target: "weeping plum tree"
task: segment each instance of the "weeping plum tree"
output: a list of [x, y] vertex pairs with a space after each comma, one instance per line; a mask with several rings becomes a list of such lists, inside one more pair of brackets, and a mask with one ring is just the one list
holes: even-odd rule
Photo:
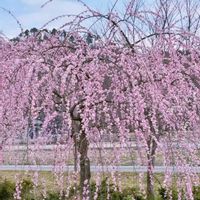
[[[109, 141], [115, 141], [126, 146], [133, 135], [137, 145], [138, 165], [147, 165], [147, 199], [155, 199], [153, 183], [154, 179], [153, 169], [155, 164], [156, 151], [161, 153], [166, 170], [164, 185], [169, 189], [172, 182], [172, 175], [167, 167], [175, 165], [181, 173], [177, 180], [180, 192], [185, 189], [185, 195], [187, 199], [193, 199], [192, 184], [194, 180], [198, 182], [197, 175], [192, 171], [192, 167], [199, 165], [198, 149], [196, 143], [199, 137], [198, 127], [199, 121], [199, 95], [200, 81], [199, 58], [200, 54], [198, 33], [199, 27], [199, 16], [197, 8], [198, 4], [190, 0], [180, 1], [172, 1], [158, 0], [152, 10], [145, 9], [141, 1], [129, 1], [123, 13], [118, 11], [117, 0], [107, 14], [103, 14], [90, 8], [85, 3], [86, 11], [76, 16], [73, 21], [62, 26], [68, 30], [67, 36], [63, 41], [57, 33], [43, 40], [38, 40], [38, 35], [25, 38], [15, 43], [8, 41], [1, 40], [1, 58], [0, 63], [3, 80], [2, 93], [6, 95], [1, 98], [1, 134], [9, 133], [9, 137], [13, 138], [28, 125], [29, 117], [36, 118], [42, 109], [46, 115], [41, 132], [42, 137], [48, 137], [48, 124], [58, 113], [62, 116], [63, 122], [62, 131], [68, 135], [66, 142], [73, 142], [79, 154], [81, 198], [85, 199], [90, 198], [90, 191], [89, 184], [91, 176], [90, 169], [89, 144], [97, 143], [101, 144], [103, 138], [106, 134]], [[98, 40], [84, 40], [83, 32], [94, 36]], [[87, 20], [92, 24], [90, 28], [82, 26]], [[96, 30], [94, 34], [92, 28]]]

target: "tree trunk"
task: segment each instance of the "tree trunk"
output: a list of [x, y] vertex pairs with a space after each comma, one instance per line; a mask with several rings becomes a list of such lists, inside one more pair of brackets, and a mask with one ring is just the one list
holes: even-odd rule
[[73, 136], [74, 147], [73, 151], [74, 157], [74, 171], [77, 172], [78, 170], [78, 154], [77, 139], [77, 133], [74, 133]]
[[80, 157], [80, 189], [81, 199], [90, 199], [90, 189], [89, 185], [91, 176], [90, 167], [90, 161], [88, 157], [88, 149], [89, 145], [85, 132], [82, 130], [81, 125], [81, 120], [73, 120], [72, 129], [73, 132], [72, 135], [74, 142], [75, 147], [74, 154], [75, 168], [77, 168], [77, 158], [78, 158], [77, 154], [79, 151]]
[[89, 185], [91, 176], [90, 167], [90, 161], [88, 157], [88, 148], [89, 144], [85, 133], [84, 131], [81, 131], [80, 136], [78, 143], [78, 150], [80, 154], [80, 180], [81, 198], [84, 199], [89, 198], [90, 196], [90, 189]]
[[153, 200], [155, 199], [154, 192], [153, 176], [153, 164], [151, 160], [148, 161], [147, 176], [147, 199], [149, 200]]
[[80, 122], [77, 120], [72, 120], [72, 136], [74, 144], [73, 155], [74, 153], [74, 171], [77, 172], [78, 168], [78, 151], [77, 142], [78, 138], [77, 138], [80, 131]]
[[157, 144], [153, 138], [152, 140], [152, 136], [148, 142], [148, 147], [149, 153], [147, 155], [148, 162], [147, 169], [147, 199], [150, 200], [155, 200], [155, 196], [154, 191], [153, 170], [155, 162], [155, 156], [157, 145]]

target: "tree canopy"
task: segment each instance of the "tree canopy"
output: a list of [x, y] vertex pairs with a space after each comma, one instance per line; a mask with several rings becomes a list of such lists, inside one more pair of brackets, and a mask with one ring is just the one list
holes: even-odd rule
[[[198, 182], [198, 176], [192, 171], [192, 167], [199, 165], [198, 145], [199, 131], [200, 75], [199, 60], [200, 56], [198, 28], [199, 17], [195, 18], [198, 12], [191, 6], [192, 1], [186, 0], [186, 17], [181, 21], [177, 18], [173, 18], [172, 14], [182, 15], [177, 2], [175, 11], [169, 1], [159, 0], [155, 10], [142, 10], [136, 1], [130, 1], [123, 15], [115, 11], [114, 7], [105, 15], [91, 9], [86, 5], [87, 11], [76, 16], [74, 20], [65, 25], [71, 28], [66, 30], [64, 39], [61, 39], [58, 31], [54, 31], [44, 39], [40, 41], [36, 29], [32, 30], [33, 34], [17, 41], [7, 41], [0, 39], [0, 63], [1, 93], [0, 132], [5, 140], [11, 140], [26, 132], [31, 123], [37, 118], [41, 111], [46, 115], [39, 135], [46, 144], [51, 137], [49, 123], [58, 116], [62, 118], [62, 125], [59, 130], [66, 136], [65, 142], [66, 146], [65, 150], [67, 154], [72, 146], [77, 145], [80, 165], [80, 183], [82, 187], [82, 199], [89, 195], [84, 193], [84, 187], [88, 189], [87, 184], [90, 179], [90, 158], [88, 154], [89, 144], [96, 144], [101, 146], [104, 141], [115, 142], [127, 147], [132, 138], [136, 143], [136, 156], [137, 164], [147, 166], [147, 198], [154, 198], [153, 187], [153, 171], [156, 153], [160, 153], [162, 157], [162, 163], [166, 166], [165, 185], [170, 186], [172, 179], [172, 174], [168, 171], [167, 167], [174, 165], [179, 169], [186, 178], [177, 180], [186, 191], [185, 195], [188, 199], [192, 199], [191, 187], [194, 180]], [[96, 23], [103, 21], [105, 31], [98, 34], [93, 33], [86, 27], [82, 27], [82, 21], [92, 18]], [[115, 158], [109, 161], [105, 160], [95, 161], [100, 165], [110, 164], [115, 166], [119, 164], [120, 157], [125, 154], [132, 154], [133, 150], [129, 148], [120, 148], [121, 154], [117, 154], [114, 147]], [[42, 143], [38, 138], [35, 143]], [[87, 33], [85, 38], [83, 32]]]

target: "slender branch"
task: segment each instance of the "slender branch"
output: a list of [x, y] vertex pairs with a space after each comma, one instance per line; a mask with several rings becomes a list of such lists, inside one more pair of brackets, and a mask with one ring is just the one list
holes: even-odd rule
[[17, 23], [18, 24], [21, 31], [22, 33], [23, 31], [23, 29], [21, 24], [14, 14], [9, 10], [3, 7], [0, 7], [0, 9], [8, 13]]

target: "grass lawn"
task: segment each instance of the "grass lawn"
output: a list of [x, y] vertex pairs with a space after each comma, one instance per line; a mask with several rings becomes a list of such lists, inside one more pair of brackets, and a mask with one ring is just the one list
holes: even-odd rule
[[[131, 187], [138, 188], [139, 184], [139, 174], [135, 173], [129, 173], [124, 172], [119, 174], [120, 173], [115, 174], [116, 181], [119, 183], [119, 180], [121, 180], [121, 184], [122, 188], [123, 188]], [[34, 172], [18, 171], [0, 171], [0, 180], [2, 180], [6, 179], [10, 181], [15, 182], [15, 179], [16, 175], [21, 178], [24, 179], [32, 179], [37, 173], [35, 174]], [[46, 186], [48, 190], [56, 190], [58, 189], [58, 185], [56, 185], [56, 178], [55, 174], [51, 172], [41, 171], [38, 173], [39, 187], [41, 184], [42, 180], [45, 180]], [[160, 183], [162, 183], [163, 178], [163, 174], [155, 174], [155, 188], [156, 188], [160, 187]], [[112, 180], [112, 175], [107, 173], [102, 173], [100, 174], [101, 179], [108, 177]], [[64, 173], [65, 187], [67, 183], [67, 176], [72, 176], [72, 173], [68, 174], [69, 173]], [[91, 181], [95, 181], [95, 177], [98, 175], [92, 172], [92, 176]], [[143, 183], [145, 187], [146, 178], [144, 173]]]

